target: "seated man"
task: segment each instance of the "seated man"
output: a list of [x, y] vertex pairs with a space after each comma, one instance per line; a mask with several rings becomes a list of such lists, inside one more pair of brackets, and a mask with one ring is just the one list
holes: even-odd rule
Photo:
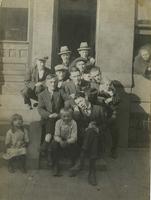
[[62, 64], [58, 65], [56, 65], [55, 68], [55, 73], [58, 79], [58, 88], [61, 88], [64, 82], [67, 80], [66, 75], [68, 72], [68, 68], [66, 67]]
[[89, 47], [87, 42], [81, 42], [80, 44], [80, 48], [77, 49], [79, 53], [81, 58], [83, 58], [87, 60], [86, 65], [87, 66], [91, 67], [89, 66], [93, 67], [95, 64], [95, 59], [93, 57], [89, 56], [89, 52], [91, 48]]
[[60, 176], [60, 163], [61, 153], [66, 153], [70, 158], [72, 163], [71, 164], [73, 165], [77, 156], [77, 125], [75, 121], [73, 120], [72, 115], [72, 110], [70, 109], [61, 109], [60, 114], [61, 119], [60, 119], [56, 122], [55, 129], [54, 139], [51, 145], [52, 145], [52, 152], [55, 170], [54, 172], [54, 176]]
[[88, 180], [91, 185], [95, 185], [97, 184], [96, 177], [96, 171], [95, 166], [96, 160], [100, 154], [100, 147], [102, 147], [102, 144], [101, 144], [103, 136], [104, 128], [106, 122], [106, 118], [105, 113], [102, 107], [98, 105], [94, 105], [90, 103], [89, 98], [87, 98], [82, 94], [79, 93], [75, 98], [76, 106], [74, 106], [74, 118], [77, 122], [79, 130], [78, 133], [78, 140], [80, 140], [81, 146], [80, 144], [81, 148], [80, 160], [71, 170], [73, 176], [77, 174], [75, 173], [83, 167], [84, 159], [87, 155], [89, 159], [89, 171]]
[[118, 135], [117, 120], [116, 121], [117, 116], [117, 112], [120, 99], [116, 89], [114, 85], [114, 81], [109, 81], [107, 78], [103, 77], [99, 67], [95, 67], [91, 69], [90, 73], [92, 81], [91, 82], [91, 88], [93, 88], [97, 89], [98, 93], [97, 103], [100, 103], [106, 106], [106, 108], [108, 115], [108, 125], [111, 135], [112, 139], [111, 156], [112, 158], [116, 158], [117, 156], [117, 149], [119, 137]]
[[65, 82], [64, 85], [64, 92], [67, 96], [71, 103], [74, 104], [74, 100], [76, 93], [81, 92], [85, 93], [84, 92], [90, 87], [90, 84], [86, 81], [85, 81], [81, 78], [81, 74], [79, 70], [80, 69], [75, 68], [77, 67], [72, 67], [70, 71], [70, 81]]
[[74, 67], [78, 68], [82, 75], [83, 73], [83, 72], [86, 67], [85, 64], [86, 66], [87, 60], [87, 59], [80, 57], [79, 57], [74, 60], [73, 61], [70, 66], [69, 68], [69, 72], [71, 68]]
[[[42, 122], [45, 128], [42, 138], [46, 137], [45, 136], [45, 134], [53, 136], [54, 135], [55, 123], [59, 116], [60, 109], [64, 106], [64, 100], [59, 89], [57, 87], [57, 79], [56, 75], [52, 74], [51, 74], [46, 77], [46, 87], [47, 87], [44, 91], [39, 94], [38, 98], [39, 102], [38, 107], [38, 111], [42, 119]], [[51, 159], [50, 157], [49, 161]], [[51, 139], [52, 141], [52, 138]]]
[[[21, 89], [21, 93], [24, 99], [24, 103], [28, 106], [29, 109], [32, 109], [31, 99], [38, 100], [38, 94], [44, 90], [45, 88], [44, 82], [46, 78], [46, 76], [50, 73], [50, 69], [46, 68], [45, 65], [46, 59], [44, 58], [38, 58], [36, 61], [36, 65], [32, 70], [28, 70], [26, 74], [25, 81], [25, 87], [22, 91]], [[36, 103], [35, 106], [37, 105]]]

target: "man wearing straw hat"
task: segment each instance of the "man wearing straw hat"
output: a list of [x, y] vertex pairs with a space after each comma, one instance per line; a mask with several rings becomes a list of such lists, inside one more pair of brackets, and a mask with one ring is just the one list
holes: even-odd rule
[[87, 42], [81, 42], [80, 45], [81, 46], [77, 49], [80, 55], [80, 57], [81, 57], [87, 60], [86, 66], [94, 66], [95, 62], [95, 59], [93, 57], [89, 56], [89, 52], [91, 48], [89, 47]]
[[69, 67], [70, 63], [70, 60], [71, 52], [68, 47], [69, 46], [61, 46], [60, 48], [60, 52], [57, 54], [60, 55], [62, 62], [62, 63], [65, 67]]

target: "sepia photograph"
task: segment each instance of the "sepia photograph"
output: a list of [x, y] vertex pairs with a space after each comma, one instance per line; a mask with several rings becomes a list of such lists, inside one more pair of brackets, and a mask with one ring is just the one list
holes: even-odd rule
[[150, 200], [151, 128], [151, 0], [0, 0], [0, 200], [108, 200]]

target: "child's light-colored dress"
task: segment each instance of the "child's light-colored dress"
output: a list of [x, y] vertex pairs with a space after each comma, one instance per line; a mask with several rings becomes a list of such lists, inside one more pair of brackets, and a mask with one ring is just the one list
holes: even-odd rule
[[27, 151], [25, 144], [29, 143], [29, 139], [28, 132], [26, 129], [20, 130], [20, 129], [16, 131], [13, 133], [11, 129], [6, 133], [5, 144], [6, 145], [10, 145], [9, 149], [8, 147], [5, 154], [4, 152], [3, 158], [7, 160], [11, 159], [12, 158], [17, 156], [24, 155], [28, 152]]

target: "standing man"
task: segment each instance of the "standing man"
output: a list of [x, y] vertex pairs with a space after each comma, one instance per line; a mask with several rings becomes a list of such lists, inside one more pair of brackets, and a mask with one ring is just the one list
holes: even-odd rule
[[[25, 85], [24, 89], [21, 90], [21, 93], [24, 99], [24, 103], [28, 106], [29, 109], [32, 109], [31, 99], [38, 100], [38, 94], [44, 90], [45, 89], [45, 85], [44, 83], [47, 75], [51, 72], [50, 69], [49, 69], [45, 67], [46, 59], [47, 58], [38, 58], [37, 60], [36, 58], [36, 63], [35, 67], [31, 70], [29, 69], [26, 74], [25, 79]], [[37, 106], [37, 104], [35, 104], [33, 105]]]
[[81, 78], [81, 74], [78, 68], [74, 67], [72, 67], [70, 71], [70, 81], [66, 81], [64, 84], [64, 91], [70, 101], [71, 104], [74, 104], [74, 99], [76, 95], [76, 93], [80, 92], [84, 93], [90, 86], [89, 82], [86, 81]]
[[65, 66], [67, 68], [66, 75], [66, 79], [70, 78], [69, 77], [69, 67], [71, 62], [70, 58], [71, 60], [71, 52], [68, 47], [69, 46], [61, 46], [60, 48], [60, 52], [57, 54], [61, 57], [62, 63], [61, 64]]
[[89, 52], [91, 48], [89, 47], [87, 42], [81, 42], [80, 45], [81, 46], [77, 49], [79, 54], [81, 55], [79, 56], [87, 60], [86, 65], [86, 66], [90, 66], [88, 67], [92, 66], [90, 67], [94, 66], [95, 62], [95, 59], [93, 57], [89, 56]]
[[74, 117], [80, 129], [80, 131], [78, 135], [78, 140], [80, 140], [81, 146], [80, 162], [75, 165], [71, 170], [72, 173], [73, 171], [73, 176], [77, 174], [75, 173], [83, 167], [85, 157], [88, 156], [89, 160], [89, 170], [88, 181], [91, 185], [95, 185], [97, 184], [96, 175], [96, 161], [98, 157], [99, 156], [102, 136], [105, 124], [105, 113], [102, 106], [97, 105], [93, 105], [89, 100], [89, 91], [88, 93], [88, 98], [82, 94], [79, 93], [75, 98], [76, 106], [74, 106]]
[[68, 68], [70, 64], [71, 51], [69, 50], [68, 46], [61, 46], [60, 48], [60, 52], [57, 54], [61, 57], [62, 63], [63, 65]]
[[95, 67], [91, 69], [90, 73], [92, 81], [91, 82], [91, 88], [93, 88], [97, 89], [98, 93], [98, 96], [97, 103], [100, 103], [104, 105], [108, 114], [108, 125], [110, 133], [112, 138], [111, 157], [115, 159], [116, 157], [117, 159], [117, 150], [119, 138], [118, 128], [117, 123], [117, 119], [119, 100], [120, 102], [119, 96], [116, 89], [114, 85], [114, 81], [109, 81], [107, 78], [103, 77], [99, 67]]

